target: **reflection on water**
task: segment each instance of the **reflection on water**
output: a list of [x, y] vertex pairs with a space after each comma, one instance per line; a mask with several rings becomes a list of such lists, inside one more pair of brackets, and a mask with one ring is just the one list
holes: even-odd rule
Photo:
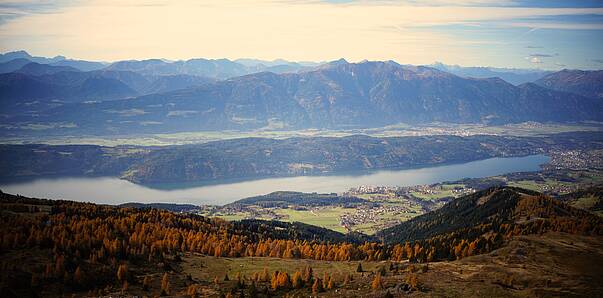
[[2, 185], [0, 189], [4, 192], [32, 197], [86, 201], [98, 203], [117, 204], [127, 202], [162, 202], [204, 204], [226, 204], [241, 198], [268, 193], [279, 190], [326, 193], [347, 191], [350, 187], [364, 185], [405, 186], [421, 184], [425, 184], [469, 178], [485, 177], [513, 172], [538, 170], [540, 165], [548, 161], [549, 157], [542, 155], [535, 155], [526, 157], [508, 158], [496, 158], [459, 164], [416, 169], [389, 171], [379, 171], [365, 175], [313, 176], [274, 178], [240, 182], [209, 185], [189, 188], [164, 190], [151, 188], [115, 178], [77, 178], [43, 179], [31, 182]]

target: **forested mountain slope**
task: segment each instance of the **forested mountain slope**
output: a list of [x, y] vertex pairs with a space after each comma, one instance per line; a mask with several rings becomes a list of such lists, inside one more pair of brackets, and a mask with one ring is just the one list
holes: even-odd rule
[[383, 169], [401, 169], [420, 166], [430, 166], [471, 161], [493, 157], [524, 156], [534, 154], [542, 154], [552, 150], [603, 149], [603, 132], [578, 132], [555, 134], [539, 137], [515, 137], [478, 135], [466, 137], [450, 136], [395, 137], [379, 138], [360, 135], [338, 138], [334, 137], [294, 138], [279, 140], [259, 138], [235, 139], [190, 145], [159, 147], [143, 147], [129, 146], [107, 147], [91, 145], [0, 145], [0, 180], [22, 179], [50, 176], [113, 176], [139, 183], [155, 183], [203, 181], [236, 178], [251, 178], [302, 175], [320, 175], [350, 171], [361, 171]]

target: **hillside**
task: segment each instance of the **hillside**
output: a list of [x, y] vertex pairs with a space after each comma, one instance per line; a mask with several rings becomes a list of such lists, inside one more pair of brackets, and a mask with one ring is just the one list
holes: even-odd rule
[[[86, 102], [96, 100], [113, 100], [160, 92], [166, 92], [200, 85], [213, 81], [203, 77], [182, 75], [172, 76], [144, 76], [133, 72], [101, 70], [87, 71], [81, 71], [69, 66], [58, 66], [34, 63], [28, 63], [20, 69], [10, 73], [0, 74], [0, 99], [4, 100], [3, 105], [14, 112], [18, 112], [20, 107], [24, 105], [23, 100], [36, 101], [27, 105], [27, 109], [34, 109], [41, 112], [61, 106], [65, 103], [74, 102]], [[19, 117], [16, 113], [12, 117]]]
[[24, 58], [17, 58], [12, 60], [0, 63], [0, 74], [13, 72], [19, 69], [25, 65], [31, 63], [31, 61]]
[[[398, 225], [379, 232], [376, 236], [381, 237], [388, 243], [401, 243], [407, 241], [418, 241], [435, 246], [445, 242], [447, 238], [463, 235], [474, 245], [480, 246], [480, 239], [495, 237], [509, 237], [513, 235], [537, 233], [551, 229], [581, 229], [589, 225], [595, 235], [603, 232], [603, 220], [589, 212], [574, 208], [549, 197], [544, 196], [537, 192], [511, 187], [495, 187], [459, 198], [434, 211], [414, 218]], [[454, 253], [458, 254], [466, 253], [461, 247]], [[438, 251], [450, 257], [451, 251]], [[479, 249], [477, 246], [470, 249]]]
[[0, 180], [28, 179], [55, 176], [109, 176], [118, 177], [138, 183], [157, 183], [217, 180], [221, 179], [275, 177], [299, 175], [316, 175], [385, 169], [401, 169], [422, 166], [432, 166], [453, 163], [459, 163], [495, 157], [507, 157], [546, 153], [550, 150], [599, 149], [603, 148], [603, 134], [596, 132], [581, 132], [556, 134], [540, 137], [471, 136], [467, 137], [447, 136], [402, 137], [380, 138], [359, 135], [339, 138], [293, 138], [281, 140], [254, 138], [235, 139], [190, 145], [159, 147], [142, 147], [130, 146], [108, 147], [89, 145], [0, 145]]
[[27, 64], [26, 64], [17, 70], [15, 72], [27, 75], [36, 76], [49, 75], [65, 71], [72, 72], [79, 72], [80, 70], [69, 66], [65, 66], [49, 65], [32, 62]]
[[603, 97], [603, 71], [593, 71], [571, 70], [566, 69], [561, 71], [549, 74], [534, 82], [541, 86], [555, 90], [578, 94], [589, 98], [602, 99]]
[[522, 189], [504, 187], [485, 190], [458, 199], [445, 205], [439, 209], [382, 231], [377, 235], [386, 238], [388, 242], [393, 243], [416, 240], [426, 239], [437, 235], [449, 233], [463, 229], [471, 228], [482, 224], [494, 222], [492, 217], [496, 217], [504, 221], [510, 221], [515, 208], [522, 196], [533, 196], [539, 193]]
[[[592, 293], [596, 287], [580, 278], [574, 280], [580, 284], [568, 285], [562, 280], [547, 281], [542, 278], [557, 278], [551, 262], [567, 270], [570, 275], [592, 276], [594, 267], [556, 260], [566, 253], [574, 253], [580, 262], [590, 255], [598, 263], [603, 223], [600, 218], [536, 193], [514, 188], [494, 188], [458, 199], [440, 209], [410, 222], [404, 228], [419, 232], [428, 226], [443, 233], [428, 240], [406, 237], [410, 242], [381, 245], [362, 235], [347, 235], [303, 224], [251, 220], [231, 223], [190, 214], [180, 214], [154, 209], [134, 209], [74, 202], [33, 199], [0, 193], [0, 252], [3, 270], [0, 276], [0, 291], [4, 297], [80, 295], [155, 294], [218, 296], [227, 293], [253, 293], [262, 297], [282, 296], [292, 291], [306, 295], [311, 291], [313, 279], [322, 278], [324, 295], [331, 297], [341, 291], [353, 296], [388, 292], [421, 295], [432, 293], [473, 293], [485, 291], [496, 296], [508, 294], [508, 289], [530, 292], [552, 284], [567, 285], [578, 293]], [[513, 261], [526, 257], [525, 243], [541, 252], [548, 249], [547, 258], [555, 258], [537, 264], [527, 259], [519, 277]], [[453, 276], [466, 281], [464, 287], [451, 286], [442, 276]], [[452, 213], [460, 210], [473, 227], [465, 228]], [[421, 262], [460, 259], [455, 262], [439, 262], [422, 265], [399, 261]], [[389, 242], [395, 241], [391, 229], [380, 235]], [[450, 225], [439, 218], [447, 218], [455, 230], [442, 228]], [[315, 267], [322, 275], [313, 274], [308, 266]], [[547, 286], [547, 293], [559, 293]], [[581, 248], [590, 244], [590, 250], [586, 252]], [[375, 282], [378, 271], [382, 280]], [[489, 276], [486, 283], [481, 276]], [[534, 238], [532, 234], [546, 235]]]
[[560, 200], [576, 208], [587, 210], [596, 214], [603, 217], [603, 187], [598, 187], [591, 187], [580, 191], [574, 192], [564, 195], [559, 196]]
[[300, 175], [318, 175], [382, 169], [401, 169], [420, 166], [429, 166], [470, 161], [494, 157], [522, 156], [542, 153], [549, 148], [601, 147], [603, 138], [597, 133], [551, 135], [550, 138], [526, 138], [483, 136], [459, 137], [447, 136], [383, 138], [376, 138], [365, 136], [354, 136], [339, 138], [294, 138], [282, 140], [260, 139], [256, 138], [221, 141], [203, 144], [169, 147], [151, 151], [142, 162], [132, 164], [128, 171], [123, 173], [122, 178], [139, 183], [198, 181], [228, 178], [278, 177]]
[[419, 293], [418, 297], [562, 297], [596, 297], [603, 289], [601, 285], [603, 281], [599, 268], [603, 265], [603, 240], [599, 237], [571, 235], [564, 233], [546, 233], [536, 235], [518, 236], [509, 241], [505, 246], [490, 253], [468, 257], [457, 261], [430, 263], [429, 270], [416, 276], [421, 284], [428, 289], [427, 293]]

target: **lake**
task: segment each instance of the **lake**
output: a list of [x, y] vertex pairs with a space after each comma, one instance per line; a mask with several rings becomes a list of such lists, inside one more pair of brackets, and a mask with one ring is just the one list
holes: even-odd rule
[[29, 182], [1, 185], [0, 189], [6, 193], [19, 194], [30, 197], [70, 200], [110, 204], [116, 204], [128, 202], [158, 202], [202, 204], [226, 204], [242, 198], [278, 191], [293, 191], [326, 193], [346, 191], [350, 188], [362, 185], [395, 186], [407, 186], [457, 180], [464, 178], [475, 178], [491, 176], [514, 172], [539, 170], [541, 164], [548, 162], [549, 158], [544, 155], [531, 155], [533, 156], [506, 158], [495, 158], [458, 164], [392, 171], [378, 171], [357, 175], [302, 176], [296, 177], [274, 178], [198, 186], [183, 188], [157, 189], [133, 183], [113, 177], [97, 178], [75, 178], [41, 179]]

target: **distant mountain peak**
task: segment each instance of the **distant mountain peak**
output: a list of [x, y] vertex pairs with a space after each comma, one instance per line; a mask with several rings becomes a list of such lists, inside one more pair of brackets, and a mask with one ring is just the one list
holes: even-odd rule
[[485, 66], [468, 67], [456, 65], [450, 65], [440, 62], [436, 62], [427, 66], [443, 71], [448, 72], [461, 77], [470, 78], [491, 78], [498, 77], [516, 86], [528, 82], [533, 82], [552, 72], [539, 69], [528, 69], [506, 68], [500, 68]]
[[36, 57], [31, 55], [27, 52], [23, 50], [17, 50], [19, 51], [15, 51], [4, 53], [5, 54], [0, 54], [0, 63], [9, 61], [15, 59], [20, 58], [24, 58], [34, 62], [45, 64], [57, 62], [65, 59], [65, 57], [61, 56], [57, 56], [52, 58], [42, 57]]
[[554, 90], [567, 92], [577, 94], [591, 98], [603, 98], [603, 70], [594, 71], [576, 70], [564, 69], [558, 72], [551, 73], [534, 82], [538, 85]]
[[19, 55], [25, 57], [32, 57], [29, 53], [24, 50], [16, 50], [18, 51], [13, 51], [5, 53], [3, 54], [6, 55]]
[[333, 66], [349, 64], [349, 63], [346, 59], [342, 58], [340, 58], [340, 59], [332, 61], [327, 63], [328, 65]]

